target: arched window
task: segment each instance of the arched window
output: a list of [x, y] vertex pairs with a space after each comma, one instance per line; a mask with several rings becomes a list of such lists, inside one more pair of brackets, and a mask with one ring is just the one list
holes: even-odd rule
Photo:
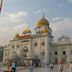
[[38, 34], [38, 30], [36, 33]]
[[56, 50], [55, 53], [56, 56], [58, 54]]
[[39, 31], [39, 34], [41, 34], [41, 31]]
[[37, 42], [36, 43], [35, 41], [34, 46], [37, 46]]
[[71, 49], [71, 53], [72, 55], [72, 51]]
[[12, 45], [12, 48], [14, 48], [14, 45]]
[[58, 60], [59, 59], [55, 58], [55, 64], [58, 64]]
[[18, 43], [17, 48], [19, 48], [19, 44]]
[[43, 47], [45, 44], [44, 40], [41, 44], [42, 44]]
[[43, 30], [42, 33], [43, 35]]
[[66, 53], [67, 52], [63, 51], [63, 55], [66, 55]]
[[24, 52], [28, 52], [28, 47], [24, 46], [23, 49]]

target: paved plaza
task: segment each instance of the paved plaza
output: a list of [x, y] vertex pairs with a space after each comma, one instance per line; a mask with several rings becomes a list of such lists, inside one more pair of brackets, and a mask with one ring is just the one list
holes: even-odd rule
[[[50, 71], [49, 67], [41, 67], [39, 68], [35, 68], [34, 67], [33, 72], [50, 72]], [[25, 69], [24, 67], [18, 67], [16, 72], [30, 72], [28, 68]], [[64, 72], [72, 72], [72, 71], [70, 71], [68, 67], [65, 67], [63, 71]], [[55, 68], [54, 66], [54, 71], [52, 72], [59, 72], [58, 67], [57, 65]], [[7, 69], [5, 68], [0, 68], [0, 72], [5, 72], [3, 71]]]
[[[34, 68], [33, 72], [50, 72], [50, 69], [48, 68]], [[31, 72], [27, 69], [23, 69], [21, 70], [17, 70], [17, 72]], [[62, 72], [70, 72], [69, 69], [64, 69], [64, 71]], [[52, 72], [59, 72], [58, 69], [54, 68], [54, 71]]]

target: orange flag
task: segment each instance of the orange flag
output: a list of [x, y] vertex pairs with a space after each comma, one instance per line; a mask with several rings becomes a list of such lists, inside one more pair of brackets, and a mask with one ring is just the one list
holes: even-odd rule
[[0, 0], [0, 14], [1, 12], [3, 0]]

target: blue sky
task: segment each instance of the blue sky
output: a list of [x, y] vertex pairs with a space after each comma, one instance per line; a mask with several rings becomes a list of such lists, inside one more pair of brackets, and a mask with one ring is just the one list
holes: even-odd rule
[[[34, 14], [32, 13], [38, 10], [46, 10], [45, 14], [46, 13], [47, 14], [48, 13], [47, 10], [47, 9], [52, 11], [49, 13], [50, 16], [66, 16], [64, 17], [69, 16], [69, 17], [72, 16], [71, 14], [72, 12], [72, 1], [70, 0], [4, 0], [3, 7], [3, 13], [8, 12], [14, 12], [23, 11], [27, 11], [31, 14]], [[50, 14], [51, 14], [52, 15], [50, 15]]]
[[30, 27], [32, 30], [32, 32], [35, 27], [36, 27], [38, 20], [42, 18], [43, 13], [44, 11], [45, 16], [48, 20], [53, 31], [53, 35], [55, 38], [53, 39], [56, 39], [62, 35], [64, 34], [69, 36], [72, 37], [71, 31], [72, 27], [72, 0], [3, 0], [3, 5], [1, 14], [0, 19], [0, 43], [1, 45], [6, 44], [14, 37], [17, 32], [21, 34], [24, 29], [30, 26]]

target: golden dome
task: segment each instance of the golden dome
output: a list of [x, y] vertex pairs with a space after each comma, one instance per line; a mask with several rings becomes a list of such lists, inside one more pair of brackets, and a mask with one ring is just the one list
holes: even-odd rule
[[14, 38], [15, 39], [19, 39], [19, 37], [20, 37], [18, 33], [17, 33]]
[[18, 38], [19, 38], [19, 34], [17, 33], [15, 37]]
[[50, 26], [49, 25], [49, 24], [48, 20], [44, 18], [44, 15], [42, 19], [38, 21], [38, 26], [40, 27], [44, 25]]
[[42, 30], [43, 32], [44, 33], [48, 32], [48, 29], [44, 29]]
[[24, 34], [31, 33], [31, 30], [28, 28], [24, 30], [23, 33]]

